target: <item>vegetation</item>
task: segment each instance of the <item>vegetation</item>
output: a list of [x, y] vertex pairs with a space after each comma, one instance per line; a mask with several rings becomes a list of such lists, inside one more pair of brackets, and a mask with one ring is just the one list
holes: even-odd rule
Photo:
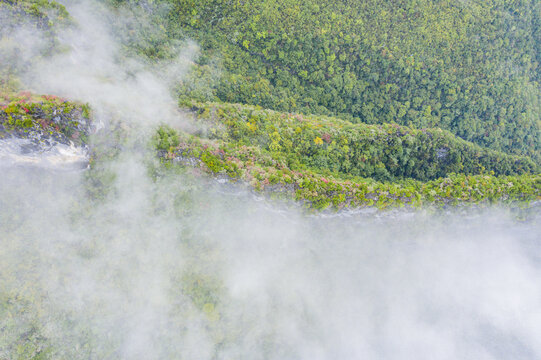
[[55, 96], [44, 95], [40, 96], [34, 95], [29, 92], [21, 92], [17, 94], [0, 94], [0, 139], [15, 136], [21, 138], [28, 138], [37, 142], [41, 142], [51, 139], [67, 144], [71, 141], [75, 144], [80, 145], [86, 144], [90, 128], [90, 110], [88, 105], [71, 102]]
[[[463, 2], [439, 1], [365, 1], [361, 2], [309, 0], [301, 3], [290, 0], [249, 1], [191, 0], [163, 0], [169, 7], [168, 19], [162, 22], [170, 39], [194, 38], [202, 47], [201, 55], [191, 74], [180, 84], [180, 103], [195, 112], [200, 129], [196, 136], [184, 136], [178, 146], [171, 145], [172, 130], [161, 130], [167, 137], [159, 135], [162, 154], [167, 158], [193, 165], [188, 159], [196, 159], [209, 172], [243, 180], [258, 189], [282, 191], [318, 207], [335, 206], [372, 205], [494, 201], [539, 198], [541, 92], [539, 60], [540, 6], [537, 2], [500, 0]], [[229, 103], [249, 104], [258, 106], [233, 105]]]
[[311, 0], [302, 2], [290, 0], [244, 1], [196, 0], [163, 0], [170, 8], [168, 21], [164, 23], [171, 38], [192, 37], [201, 44], [202, 54], [192, 76], [183, 83], [183, 96], [204, 101], [219, 101], [259, 105], [265, 108], [296, 113], [334, 115], [344, 119], [371, 124], [395, 123], [420, 129], [438, 127], [482, 146], [514, 154], [528, 155], [540, 162], [541, 72], [540, 61], [541, 5], [538, 1], [478, 0], [465, 2], [420, 0], [334, 1]]
[[191, 103], [191, 109], [197, 113], [196, 118], [201, 128], [200, 134], [212, 139], [218, 139], [237, 145], [257, 146], [271, 154], [274, 159], [283, 163], [293, 170], [297, 170], [308, 167], [320, 171], [333, 172], [356, 176], [371, 177], [377, 180], [390, 181], [398, 179], [411, 178], [426, 181], [445, 176], [451, 173], [462, 173], [468, 175], [488, 173], [499, 175], [507, 175], [538, 172], [538, 168], [534, 162], [527, 157], [512, 156], [486, 149], [460, 139], [441, 129], [428, 129], [418, 130], [393, 124], [374, 125], [356, 124], [334, 118], [281, 113], [250, 106], [210, 103]]
[[[361, 206], [375, 206], [382, 208], [408, 205], [451, 204], [468, 203], [529, 201], [541, 199], [541, 174], [529, 172], [536, 168], [531, 160], [482, 149], [439, 130], [420, 131], [393, 125], [382, 126], [355, 124], [326, 117], [291, 115], [242, 105], [193, 103], [198, 125], [196, 134], [179, 133], [168, 127], [159, 128], [155, 137], [155, 146], [166, 163], [199, 168], [214, 176], [224, 176], [232, 180], [240, 180], [255, 189], [273, 196], [304, 201], [309, 207], [320, 209], [331, 206], [336, 209]], [[407, 164], [396, 166], [395, 162], [402, 162], [406, 155], [411, 162], [422, 163], [419, 167], [412, 166], [412, 174], [419, 175], [416, 180], [406, 175]], [[453, 171], [457, 167], [463, 168], [460, 174]], [[447, 159], [440, 158], [444, 148]], [[350, 169], [341, 167], [348, 162]], [[426, 169], [416, 173], [414, 169]]]
[[[173, 274], [177, 288], [170, 296], [188, 300], [177, 320], [185, 327], [185, 319], [202, 313], [218, 345], [240, 335], [220, 329], [220, 298], [225, 297], [222, 283], [208, 273], [209, 265], [216, 262], [216, 251], [189, 250], [206, 244], [189, 233], [204, 233], [191, 221], [209, 210], [204, 188], [209, 181], [196, 176], [203, 173], [241, 183], [269, 196], [295, 200], [313, 209], [366, 207], [439, 206], [463, 204], [522, 203], [541, 200], [541, 104], [541, 4], [534, 0], [476, 0], [466, 1], [392, 0], [339, 1], [247, 0], [160, 0], [144, 2], [144, 6], [127, 6], [124, 0], [103, 0], [116, 6], [119, 15], [128, 14], [139, 21], [118, 22], [115, 29], [126, 55], [139, 54], [152, 61], [175, 56], [180, 42], [194, 38], [201, 46], [201, 55], [177, 90], [181, 106], [192, 110], [196, 131], [188, 134], [163, 125], [154, 133], [153, 144], [164, 167], [148, 162], [150, 175], [156, 182], [189, 169], [196, 178], [184, 176], [182, 184], [151, 190], [149, 215], [165, 212], [163, 204], [172, 201], [185, 244], [183, 270]], [[89, 106], [52, 96], [11, 91], [20, 87], [16, 76], [32, 65], [35, 59], [23, 56], [23, 46], [40, 45], [31, 56], [46, 56], [57, 51], [56, 32], [71, 22], [65, 7], [51, 0], [0, 1], [0, 140], [11, 137], [85, 145], [88, 141], [91, 112]], [[66, 341], [72, 354], [94, 354], [93, 334], [74, 327], [69, 312], [62, 313], [61, 329], [50, 329], [40, 304], [49, 295], [37, 287], [39, 278], [16, 290], [20, 273], [0, 278], [0, 355], [16, 359], [62, 358], [53, 346], [56, 334], [77, 334], [83, 343]], [[74, 205], [74, 218], [87, 221], [95, 216], [93, 205], [114, 196], [116, 175], [109, 164], [129, 142], [129, 128], [113, 121], [93, 143], [89, 170], [84, 173], [85, 200]], [[13, 245], [19, 243], [21, 224], [28, 225], [8, 207], [0, 207], [0, 221]], [[44, 39], [15, 38], [5, 35], [16, 28], [41, 29]], [[39, 253], [28, 254], [28, 264], [38, 264]], [[93, 253], [97, 245], [89, 244], [81, 252]]]
[[[0, 92], [5, 92], [16, 89], [21, 86], [18, 75], [33, 65], [35, 58], [49, 55], [60, 50], [57, 41], [57, 32], [72, 23], [68, 13], [64, 6], [54, 1], [42, 0], [19, 0], [15, 1], [0, 1]], [[17, 35], [12, 36], [13, 32]]]
[[[113, 27], [127, 55], [139, 54], [152, 61], [173, 57], [184, 39], [195, 39], [201, 46], [201, 55], [178, 89], [182, 106], [193, 110], [199, 131], [195, 135], [181, 134], [170, 128], [158, 128], [155, 144], [162, 157], [193, 165], [198, 163], [210, 172], [245, 181], [258, 189], [272, 189], [319, 207], [438, 202], [530, 200], [539, 197], [540, 135], [539, 48], [539, 9], [535, 2], [498, 0], [457, 4], [448, 1], [346, 2], [271, 0], [267, 1], [163, 0], [143, 6], [120, 0], [106, 0], [121, 15], [140, 20], [121, 22]], [[28, 136], [35, 129], [56, 132], [70, 140], [86, 140], [77, 122], [54, 121], [57, 112], [88, 118], [89, 108], [55, 99], [39, 98], [21, 92], [17, 98], [5, 97], [0, 115], [4, 135]], [[50, 43], [42, 53], [55, 50], [55, 32], [71, 21], [63, 6], [44, 0], [30, 0], [3, 4], [2, 16], [22, 14], [29, 26], [45, 28]], [[112, 152], [94, 153], [90, 164]], [[13, 88], [8, 78], [3, 78], [3, 89]], [[2, 32], [16, 25], [9, 21]], [[8, 69], [7, 74], [16, 74], [18, 69]], [[232, 105], [230, 101], [251, 105]]]

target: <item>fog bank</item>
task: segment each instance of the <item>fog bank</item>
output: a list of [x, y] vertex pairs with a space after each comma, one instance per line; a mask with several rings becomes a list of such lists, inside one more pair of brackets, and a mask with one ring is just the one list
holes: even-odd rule
[[399, 359], [481, 359], [540, 358], [541, 308], [539, 217], [520, 223], [506, 211], [493, 209], [466, 214], [432, 214], [400, 212], [393, 215], [367, 214], [329, 218], [308, 216], [255, 201], [250, 193], [224, 191], [223, 185], [202, 182], [188, 175], [165, 176], [155, 183], [144, 176], [145, 169], [136, 163], [126, 163], [125, 175], [115, 181], [116, 196], [100, 203], [85, 198], [80, 173], [62, 173], [31, 168], [8, 168], [0, 181], [0, 225], [2, 244], [0, 259], [2, 305], [0, 357], [9, 358], [17, 344], [35, 333], [34, 343], [47, 348], [53, 358], [164, 359], [171, 358], [214, 359], [325, 359], [348, 358]]
[[[0, 162], [0, 358], [111, 359], [541, 359], [541, 269], [540, 248], [541, 220], [539, 204], [523, 212], [520, 218], [509, 209], [460, 210], [432, 213], [422, 211], [370, 212], [314, 216], [257, 198], [245, 189], [196, 176], [189, 171], [166, 171], [159, 168], [148, 145], [150, 132], [160, 123], [189, 127], [189, 121], [179, 114], [170, 88], [184, 75], [198, 49], [193, 43], [184, 43], [177, 59], [155, 65], [122, 53], [122, 42], [114, 34], [111, 13], [93, 2], [70, 2], [67, 9], [79, 25], [59, 34], [59, 41], [71, 50], [39, 61], [23, 78], [39, 92], [57, 94], [91, 103], [95, 121], [103, 125], [92, 140], [116, 148], [115, 156], [97, 165], [102, 171], [59, 171], [55, 168]], [[105, 129], [118, 122], [126, 138], [116, 144]]]

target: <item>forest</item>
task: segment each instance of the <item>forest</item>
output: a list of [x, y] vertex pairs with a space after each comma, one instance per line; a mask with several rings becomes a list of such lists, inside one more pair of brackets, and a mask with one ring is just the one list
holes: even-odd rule
[[[428, 1], [424, 0], [337, 2], [278, 0], [257, 1], [209, 0], [161, 0], [148, 2], [117, 0], [103, 0], [98, 3], [112, 11], [110, 25], [122, 49], [121, 63], [134, 56], [150, 65], [171, 63], [189, 44], [196, 44], [197, 51], [187, 72], [173, 88], [180, 108], [192, 113], [198, 132], [188, 135], [167, 127], [158, 129], [156, 146], [164, 161], [174, 161], [188, 153], [214, 175], [225, 173], [233, 179], [245, 181], [260, 190], [271, 181], [264, 176], [255, 183], [251, 171], [238, 172], [238, 165], [248, 169], [245, 151], [256, 152], [255, 163], [259, 167], [272, 166], [333, 181], [380, 182], [384, 188], [405, 181], [428, 183], [455, 176], [478, 176], [490, 178], [513, 177], [529, 184], [510, 198], [538, 197], [541, 160], [540, 16], [541, 6], [538, 1]], [[42, 29], [45, 38], [40, 57], [65, 51], [59, 44], [57, 34], [74, 22], [62, 4], [44, 0], [27, 0], [2, 3], [3, 32], [7, 33], [24, 21], [28, 27]], [[21, 57], [20, 45], [3, 36], [1, 85], [5, 99], [3, 126], [7, 129], [31, 123], [20, 102], [26, 96], [13, 92], [24, 88], [18, 76], [40, 59]], [[474, 200], [471, 190], [466, 186], [457, 197], [463, 200]], [[505, 188], [496, 191], [495, 199], [509, 199]], [[287, 183], [288, 175], [272, 176], [274, 183]], [[168, 141], [179, 136], [190, 141]], [[115, 22], [114, 16], [129, 19]], [[441, 199], [454, 197], [446, 193]]]
[[[215, 101], [256, 105], [273, 110], [306, 114], [331, 115], [356, 123], [378, 124], [394, 123], [419, 129], [437, 127], [484, 147], [512, 154], [531, 156], [538, 164], [541, 159], [541, 66], [541, 3], [535, 0], [445, 1], [413, 0], [326, 1], [312, 0], [300, 2], [291, 0], [161, 0], [146, 2], [119, 0], [107, 0], [103, 2], [117, 7], [118, 14], [132, 12], [145, 21], [123, 23], [116, 28], [128, 51], [142, 55], [151, 60], [175, 57], [179, 42], [195, 41], [201, 50], [190, 73], [179, 85], [178, 92], [181, 100]], [[59, 4], [42, 0], [18, 1], [14, 14], [22, 12], [34, 14], [40, 27], [66, 23], [68, 16]], [[13, 17], [2, 20], [16, 23]]]
[[509, 359], [541, 359], [541, 0], [0, 0], [0, 360], [169, 360], [398, 359], [402, 360]]
[[[392, 123], [419, 128], [438, 127], [481, 146], [514, 154], [528, 155], [540, 162], [541, 90], [540, 86], [541, 2], [533, 0], [432, 1], [428, 0], [311, 1], [275, 0], [266, 1], [166, 0], [167, 19], [163, 24], [167, 38], [190, 38], [197, 41], [202, 49], [191, 79], [184, 82], [183, 95], [197, 99], [250, 104], [281, 111], [309, 114], [332, 115], [357, 123], [377, 124]], [[144, 48], [152, 56], [167, 56], [166, 49]]]

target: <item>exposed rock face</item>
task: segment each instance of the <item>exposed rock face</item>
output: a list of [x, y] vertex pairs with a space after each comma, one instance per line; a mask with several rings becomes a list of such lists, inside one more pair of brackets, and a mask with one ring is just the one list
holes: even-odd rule
[[85, 148], [79, 147], [72, 144], [68, 145], [56, 142], [54, 142], [49, 145], [42, 143], [37, 144], [28, 139], [9, 138], [0, 140], [0, 166], [5, 165], [31, 165], [48, 167], [52, 166], [60, 168], [71, 168], [82, 169], [87, 167], [89, 158], [88, 153]]
[[35, 97], [27, 93], [21, 93], [16, 96], [4, 96], [4, 102], [0, 104], [0, 163], [4, 165], [23, 164], [29, 164], [41, 166], [52, 166], [62, 168], [86, 168], [89, 160], [89, 149], [87, 143], [87, 139], [92, 129], [87, 106], [65, 101], [56, 97], [48, 96]]

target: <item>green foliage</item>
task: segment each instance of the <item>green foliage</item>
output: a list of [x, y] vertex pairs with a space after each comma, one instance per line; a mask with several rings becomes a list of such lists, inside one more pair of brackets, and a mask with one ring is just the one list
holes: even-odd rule
[[25, 91], [17, 93], [0, 93], [0, 138], [15, 134], [19, 137], [28, 137], [34, 134], [39, 134], [64, 139], [65, 144], [71, 141], [77, 145], [86, 144], [89, 131], [88, 117], [90, 113], [90, 107], [54, 96], [44, 95], [35, 95]]
[[158, 150], [167, 151], [178, 146], [180, 141], [178, 135], [176, 131], [170, 127], [163, 125], [165, 126], [160, 126], [154, 139], [156, 145], [155, 145]]
[[372, 124], [393, 123], [420, 128], [439, 127], [481, 146], [510, 153], [529, 156], [540, 162], [541, 131], [539, 121], [541, 115], [540, 14], [538, 2], [501, 0], [457, 2], [453, 1], [409, 0], [328, 1], [314, 0], [300, 2], [291, 0], [241, 1], [199, 0], [162, 0], [170, 6], [167, 28], [170, 36], [195, 38], [201, 45], [203, 51], [194, 72], [209, 74], [208, 66], [217, 66], [223, 71], [221, 79], [194, 87], [192, 82], [185, 82], [184, 95], [203, 101], [214, 100], [258, 105], [276, 110], [309, 114], [335, 115], [348, 120]]
[[82, 116], [87, 119], [90, 119], [91, 113], [91, 109], [89, 104], [85, 104], [81, 105]]
[[[180, 164], [199, 167], [208, 173], [240, 180], [254, 189], [273, 196], [302, 201], [314, 209], [374, 206], [381, 208], [405, 206], [528, 202], [541, 199], [541, 175], [528, 173], [535, 165], [529, 159], [511, 156], [487, 150], [466, 142], [438, 129], [422, 131], [392, 125], [384, 126], [353, 124], [336, 119], [283, 114], [240, 105], [194, 104], [192, 109], [198, 111], [200, 130], [196, 135], [179, 134], [179, 145], [162, 154], [162, 158], [171, 164]], [[422, 181], [395, 175], [389, 177], [393, 171], [400, 173], [397, 167], [388, 167], [409, 151], [407, 167], [421, 164], [417, 174], [423, 174]], [[446, 155], [454, 154], [450, 160], [436, 160], [442, 143], [446, 143]], [[353, 170], [358, 167], [371, 172], [372, 179], [360, 175]], [[333, 165], [340, 164], [341, 155], [350, 154], [342, 169]], [[368, 157], [361, 163], [356, 163], [353, 154], [358, 153]], [[471, 172], [458, 174], [451, 170], [459, 166]], [[440, 176], [435, 176], [441, 167], [448, 171]], [[307, 156], [295, 152], [302, 150], [310, 152]], [[503, 175], [512, 169], [516, 175]], [[497, 171], [484, 169], [483, 163], [488, 166]], [[399, 139], [402, 146], [392, 147]], [[475, 155], [474, 161], [466, 158]], [[431, 170], [432, 178], [426, 177]], [[376, 181], [375, 177], [387, 181]]]
[[33, 308], [32, 304], [42, 299], [38, 298], [28, 298], [18, 293], [14, 292], [8, 293], [3, 290], [0, 294], [0, 353], [7, 358], [17, 360], [41, 360], [50, 359], [50, 349], [47, 338], [44, 334], [42, 323], [40, 323], [45, 320], [40, 316], [40, 312]]
[[446, 177], [426, 182], [411, 180], [395, 182], [380, 182], [364, 178], [343, 176], [339, 174], [326, 175], [312, 169], [293, 171], [284, 164], [273, 160], [268, 154], [262, 153], [256, 148], [244, 146], [236, 147], [220, 142], [214, 144], [203, 142], [195, 137], [187, 137], [174, 152], [169, 153], [169, 159], [193, 157], [199, 156], [200, 166], [211, 174], [226, 174], [232, 179], [241, 180], [258, 191], [263, 191], [271, 195], [305, 202], [310, 207], [316, 209], [368, 206], [375, 206], [379, 208], [398, 207], [406, 205], [417, 206], [461, 204], [504, 203], [526, 202], [541, 199], [541, 175], [500, 176], [482, 175], [470, 176], [466, 175], [450, 174]]
[[14, 1], [5, 1], [0, 4], [0, 8], [2, 11], [2, 18], [3, 22], [2, 31], [6, 31], [25, 22], [42, 29], [54, 32], [54, 26], [59, 25], [67, 25], [71, 20], [69, 14], [64, 6], [56, 1], [46, 0], [18, 0]]
[[[33, 65], [34, 61], [59, 49], [57, 38], [57, 31], [70, 24], [71, 20], [64, 6], [54, 1], [42, 0], [19, 0], [15, 1], [0, 1], [0, 92], [18, 90], [20, 86], [18, 75]], [[31, 52], [33, 56], [28, 56]]]
[[293, 170], [309, 168], [324, 172], [375, 178], [376, 180], [391, 181], [399, 179], [412, 178], [425, 181], [447, 176], [449, 173], [507, 175], [539, 172], [537, 165], [527, 157], [513, 156], [485, 149], [456, 137], [449, 132], [438, 129], [430, 129], [418, 130], [393, 124], [374, 125], [354, 124], [334, 118], [281, 113], [250, 106], [210, 103], [194, 103], [190, 107], [198, 114], [197, 119], [201, 127], [209, 129], [206, 134], [200, 134], [212, 139], [218, 139], [236, 145], [255, 145], [268, 152], [276, 160], [284, 163]]
[[144, 3], [144, 6], [135, 6], [135, 2], [127, 3], [121, 1], [107, 0], [102, 1], [112, 5], [111, 13], [112, 17], [109, 20], [113, 35], [116, 41], [121, 44], [126, 56], [141, 55], [147, 59], [154, 61], [174, 58], [178, 53], [184, 42], [176, 36], [169, 35], [165, 26], [168, 16], [166, 7], [157, 6], [153, 1]]

